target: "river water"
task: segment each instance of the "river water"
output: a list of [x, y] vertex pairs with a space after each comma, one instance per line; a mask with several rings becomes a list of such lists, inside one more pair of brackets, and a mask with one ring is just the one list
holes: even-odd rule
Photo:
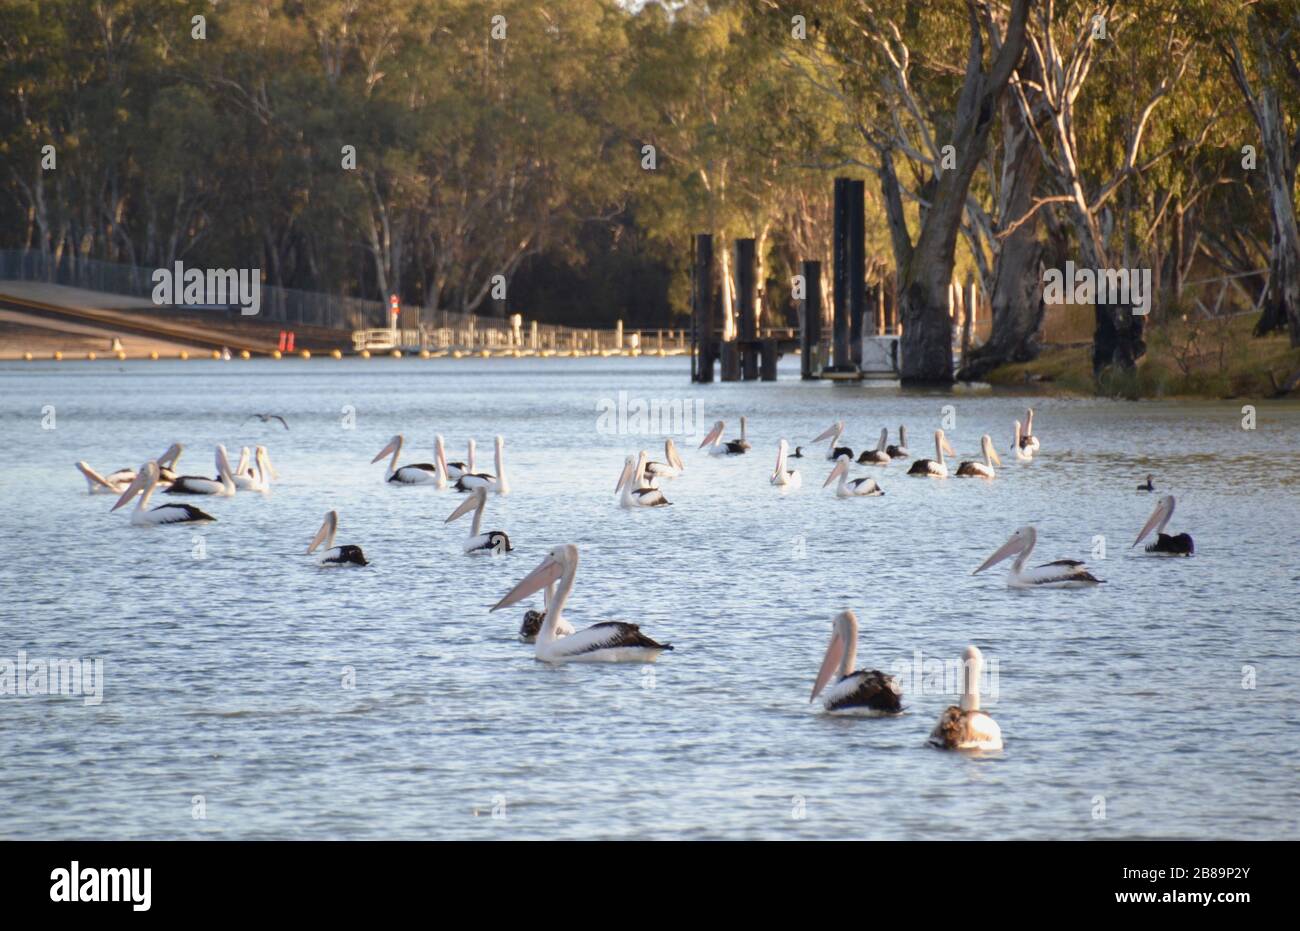
[[[1041, 457], [1029, 464], [1006, 460], [995, 481], [907, 479], [905, 462], [876, 471], [886, 496], [842, 501], [820, 486], [830, 467], [821, 456], [796, 460], [804, 487], [784, 494], [767, 484], [779, 437], [803, 445], [839, 417], [855, 450], [905, 422], [913, 455], [932, 455], [932, 431], [947, 419], [959, 458], [974, 458], [986, 430], [1004, 453], [1028, 398], [981, 393], [903, 394], [891, 388], [803, 384], [787, 359], [779, 383], [689, 385], [685, 359], [592, 359], [22, 363], [0, 365], [1, 674], [21, 659], [101, 661], [103, 696], [1, 695], [0, 836], [14, 838], [1294, 838], [1300, 835], [1300, 696], [1297, 594], [1300, 590], [1300, 407], [1261, 404], [1248, 431], [1240, 402], [1182, 403], [1033, 398]], [[282, 478], [271, 494], [196, 501], [219, 519], [203, 527], [134, 528], [106, 496], [90, 496], [73, 462], [84, 458], [102, 472], [139, 464], [176, 440], [187, 445], [180, 471], [211, 475], [212, 447], [265, 443]], [[583, 559], [567, 614], [576, 626], [622, 618], [677, 647], [656, 665], [541, 665], [515, 636], [524, 606], [486, 611], [557, 542], [580, 545]], [[405, 461], [430, 461], [436, 432], [457, 460], [471, 435], [489, 471], [493, 435], [504, 434], [512, 495], [490, 499], [484, 528], [508, 531], [516, 551], [495, 559], [462, 556], [465, 523], [443, 524], [459, 495], [387, 484], [372, 457], [399, 430], [409, 438]], [[860, 617], [859, 667], [923, 672], [903, 682], [908, 713], [894, 719], [832, 719], [808, 701], [835, 611], [844, 606]], [[664, 486], [672, 507], [625, 512], [612, 492], [625, 455], [643, 447], [662, 459], [662, 436], [618, 433], [618, 417], [599, 418], [620, 394], [684, 402], [695, 438], [679, 437], [687, 473]], [[956, 659], [967, 642], [981, 646], [992, 671], [985, 703], [1007, 739], [1004, 752], [971, 756], [930, 750], [924, 740], [957, 684], [925, 671]], [[1009, 591], [1004, 567], [970, 574], [1020, 524], [1037, 526], [1041, 560], [1083, 558], [1107, 584], [1088, 591]], [[1196, 536], [1197, 557], [1162, 561], [1128, 549], [1156, 501], [1135, 488], [1148, 472], [1180, 501], [1171, 529]], [[361, 544], [373, 565], [359, 570], [321, 570], [303, 551], [330, 507], [341, 512], [339, 543]], [[718, 460], [694, 449], [707, 423], [724, 418], [729, 438], [748, 414], [751, 455]], [[243, 419], [254, 411], [283, 414], [292, 429]]]

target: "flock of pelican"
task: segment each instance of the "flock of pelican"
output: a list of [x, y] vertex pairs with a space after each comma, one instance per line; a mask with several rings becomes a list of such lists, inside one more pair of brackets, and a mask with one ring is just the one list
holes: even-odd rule
[[[635, 624], [610, 620], [577, 631], [563, 615], [574, 586], [580, 560], [576, 544], [553, 546], [539, 564], [489, 609], [494, 612], [542, 591], [543, 609], [526, 611], [519, 638], [533, 644], [536, 659], [550, 663], [589, 662], [654, 662], [673, 646], [650, 638]], [[167, 495], [230, 496], [242, 491], [266, 494], [278, 475], [264, 446], [243, 447], [238, 464], [232, 468], [224, 445], [215, 446], [215, 477], [177, 474], [176, 467], [184, 448], [177, 442], [137, 470], [121, 469], [103, 476], [83, 461], [76, 463], [92, 494], [118, 494], [113, 512], [139, 497], [129, 522], [140, 527], [216, 520], [199, 508], [181, 502], [148, 506], [156, 489]], [[473, 514], [463, 552], [473, 555], [502, 555], [515, 549], [505, 531], [482, 528], [489, 495], [509, 495], [502, 436], [495, 437], [495, 473], [476, 471], [476, 444], [470, 439], [465, 461], [448, 462], [442, 435], [435, 436], [433, 463], [398, 464], [406, 439], [398, 433], [370, 461], [388, 460], [385, 482], [406, 485], [426, 484], [467, 495], [446, 519], [447, 524]], [[836, 714], [894, 715], [904, 712], [898, 680], [875, 669], [855, 670], [859, 622], [853, 612], [845, 609], [833, 618], [832, 635], [809, 700], [821, 699], [825, 711]], [[964, 683], [959, 704], [946, 708], [930, 736], [930, 743], [947, 749], [986, 750], [1002, 748], [1000, 726], [980, 708], [979, 679], [984, 657], [973, 644], [963, 653]], [[1091, 587], [1101, 583], [1080, 560], [1063, 559], [1028, 568], [1027, 563], [1038, 540], [1033, 525], [1020, 528], [973, 572], [977, 574], [1013, 556], [1007, 586], [1020, 589]], [[846, 427], [840, 420], [810, 442], [830, 441], [825, 458], [833, 464], [822, 488], [835, 484], [836, 497], [877, 497], [886, 493], [873, 476], [850, 477], [851, 466], [886, 467], [895, 460], [910, 458], [905, 427], [899, 427], [898, 445], [888, 444], [888, 429], [883, 429], [875, 446], [854, 459], [852, 449], [840, 444]], [[679, 476], [687, 469], [671, 437], [665, 443], [663, 462], [649, 460], [645, 451], [626, 458], [614, 489], [623, 508], [669, 506], [659, 482]], [[943, 430], [934, 431], [934, 457], [913, 460], [907, 475], [944, 480], [951, 475], [992, 480], [1001, 461], [990, 435], [980, 439], [981, 460], [962, 461], [951, 474], [946, 459], [956, 455]], [[1174, 512], [1175, 498], [1170, 494], [1161, 498], [1132, 546], [1156, 534], [1144, 550], [1151, 554], [1192, 556], [1195, 548], [1190, 535], [1165, 533]], [[359, 545], [335, 546], [339, 514], [331, 509], [309, 544], [307, 556], [323, 548], [321, 567], [361, 567], [370, 565]], [[725, 421], [715, 422], [698, 447], [711, 456], [739, 456], [750, 452], [746, 418], [740, 417], [740, 437], [724, 441]], [[790, 461], [811, 456], [782, 437], [770, 483], [784, 491], [800, 487], [801, 477]], [[1030, 461], [1041, 450], [1030, 409], [1023, 423], [1015, 421], [1012, 452], [1019, 461]], [[1155, 491], [1152, 476], [1138, 490]]]

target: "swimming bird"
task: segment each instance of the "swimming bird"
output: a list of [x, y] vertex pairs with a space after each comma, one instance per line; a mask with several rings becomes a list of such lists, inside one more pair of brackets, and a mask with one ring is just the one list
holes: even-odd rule
[[615, 490], [616, 495], [621, 492], [620, 505], [625, 508], [666, 506], [670, 504], [660, 489], [649, 484], [645, 484], [644, 470], [645, 452], [641, 451], [638, 457], [627, 457]]
[[1194, 542], [1191, 536], [1185, 533], [1170, 535], [1163, 532], [1173, 515], [1176, 503], [1174, 495], [1167, 495], [1162, 497], [1132, 546], [1136, 546], [1154, 529], [1157, 533], [1157, 540], [1145, 547], [1145, 552], [1164, 555], [1187, 556], [1195, 555]]
[[751, 447], [746, 435], [747, 419], [743, 414], [739, 419], [740, 425], [740, 438], [731, 440], [723, 444], [728, 455], [739, 455], [747, 453]]
[[132, 524], [138, 526], [155, 526], [179, 523], [191, 523], [215, 521], [214, 517], [199, 509], [187, 504], [164, 504], [146, 510], [149, 499], [160, 480], [159, 468], [156, 462], [151, 460], [142, 466], [135, 478], [113, 507], [112, 512], [122, 507], [138, 494], [140, 499], [130, 518]]
[[404, 444], [404, 435], [399, 433], [393, 436], [387, 445], [372, 459], [372, 464], [391, 455], [386, 474], [386, 481], [399, 484], [420, 484], [437, 483], [437, 467], [429, 463], [419, 463], [398, 467], [397, 462]]
[[[435, 438], [435, 451], [441, 451], [441, 462], [444, 463], [443, 471], [449, 481], [458, 480], [462, 474], [474, 471], [474, 461], [475, 443], [473, 439], [469, 439], [467, 461], [446, 461], [445, 450], [442, 437], [439, 433]], [[438, 487], [445, 487], [445, 484]]]
[[323, 523], [305, 553], [310, 555], [323, 545], [325, 550], [318, 564], [323, 567], [336, 567], [365, 566], [369, 564], [361, 548], [355, 545], [333, 546], [338, 524], [338, 511], [330, 510], [325, 516]]
[[559, 583], [535, 640], [535, 657], [540, 661], [552, 663], [581, 662], [655, 662], [663, 652], [673, 650], [672, 645], [657, 642], [641, 632], [638, 625], [624, 622], [602, 622], [564, 637], [559, 637], [557, 631], [564, 607], [573, 588], [579, 560], [578, 546], [572, 544], [564, 544], [552, 548], [538, 566], [526, 576], [490, 610], [495, 611], [512, 604], [553, 582]]
[[801, 484], [801, 477], [799, 471], [786, 469], [786, 465], [788, 446], [787, 440], [781, 439], [778, 445], [778, 455], [774, 471], [770, 477], [770, 484], [787, 489], [798, 488]]
[[1031, 408], [1027, 408], [1026, 419], [1024, 426], [1024, 435], [1020, 437], [1019, 444], [1035, 453], [1039, 451], [1040, 445], [1038, 438], [1033, 433], [1033, 426], [1034, 410]]
[[1018, 461], [1029, 461], [1033, 459], [1034, 451], [1032, 447], [1023, 444], [1022, 423], [1017, 419], [1014, 423], [1014, 437], [1012, 449]]
[[719, 456], [729, 454], [726, 444], [722, 443], [721, 436], [725, 428], [725, 422], [719, 419], [705, 436], [698, 448], [703, 449], [707, 447], [708, 454], [712, 456]]
[[970, 645], [963, 652], [963, 693], [959, 705], [950, 706], [944, 711], [929, 738], [929, 743], [939, 748], [954, 750], [1002, 750], [1003, 744], [1000, 726], [986, 713], [980, 710], [979, 677], [983, 667], [983, 655], [977, 647]]
[[836, 491], [836, 496], [841, 498], [856, 496], [880, 496], [885, 494], [874, 478], [862, 478], [850, 480], [847, 475], [851, 459], [845, 454], [839, 458], [822, 487], [825, 488], [838, 478], [839, 482]]
[[898, 714], [902, 712], [901, 690], [896, 679], [877, 670], [853, 670], [856, 657], [858, 634], [858, 621], [852, 610], [843, 610], [833, 618], [833, 633], [810, 696], [810, 702], [816, 699], [838, 668], [839, 676], [837, 682], [823, 695], [823, 706], [827, 712], [843, 714], [876, 715]]
[[992, 480], [995, 476], [994, 463], [1001, 466], [1001, 461], [994, 447], [993, 442], [989, 434], [984, 434], [981, 439], [981, 446], [985, 461], [962, 461], [954, 474], [961, 477], [978, 477]]
[[844, 431], [844, 421], [840, 420], [833, 424], [811, 441], [816, 443], [829, 439], [830, 443], [826, 459], [834, 461], [842, 456], [854, 457], [851, 448], [838, 446], [839, 439]]
[[257, 413], [247, 416], [240, 426], [252, 419], [256, 419], [263, 423], [268, 423], [273, 420], [279, 421], [287, 432], [290, 429], [285, 418], [279, 415], [266, 413]]
[[935, 430], [935, 459], [920, 459], [913, 462], [907, 474], [911, 476], [918, 476], [936, 478], [947, 478], [949, 474], [946, 464], [945, 455], [955, 455], [942, 430]]
[[672, 438], [665, 439], [665, 462], [650, 461], [645, 464], [645, 474], [656, 479], [660, 478], [671, 479], [676, 477], [684, 471], [684, 466]]
[[504, 438], [498, 434], [495, 438], [495, 460], [496, 474], [485, 473], [465, 472], [456, 480], [455, 489], [460, 492], [465, 492], [481, 487], [501, 495], [509, 494], [510, 488], [505, 474], [504, 459]]
[[900, 425], [899, 430], [899, 445], [886, 445], [886, 451], [892, 459], [905, 459], [909, 457], [910, 453], [907, 447], [905, 426]]
[[499, 530], [482, 532], [481, 528], [487, 497], [488, 487], [480, 485], [471, 490], [468, 497], [446, 518], [445, 523], [451, 523], [473, 509], [474, 515], [470, 533], [463, 546], [464, 552], [473, 555], [494, 555], [512, 551], [513, 547], [507, 534]]
[[790, 454], [790, 458], [804, 458], [803, 448], [800, 446], [795, 446], [794, 451]]
[[[519, 637], [522, 642], [529, 643], [534, 643], [550, 608], [555, 590], [555, 582], [549, 582], [544, 589], [544, 608], [541, 612], [534, 609], [526, 611], [520, 628]], [[574, 628], [566, 619], [560, 618], [556, 624], [555, 633], [556, 637], [568, 636], [574, 632]]]
[[1036, 543], [1036, 530], [1031, 524], [1017, 529], [1005, 544], [971, 574], [976, 574], [1014, 555], [1017, 557], [1008, 576], [1008, 588], [1079, 588], [1100, 584], [1104, 581], [1093, 576], [1083, 562], [1075, 560], [1059, 560], [1026, 570], [1025, 564]]
[[[138, 470], [129, 468], [120, 469], [106, 475], [99, 474], [83, 460], [76, 463], [76, 467], [87, 481], [89, 494], [119, 494], [138, 476]], [[161, 483], [170, 483], [175, 477], [174, 467], [184, 449], [183, 444], [173, 443], [164, 453], [155, 460], [159, 467]]]
[[1153, 483], [1153, 475], [1148, 473], [1145, 484], [1138, 485], [1136, 490], [1150, 492], [1154, 492], [1156, 489]]
[[226, 497], [235, 495], [236, 486], [223, 445], [216, 446], [215, 457], [218, 475], [215, 479], [202, 476], [177, 476], [162, 493], [167, 494], [201, 495]]
[[889, 465], [892, 458], [886, 450], [888, 428], [882, 428], [876, 449], [863, 451], [856, 460], [860, 464]]
[[258, 445], [254, 457], [255, 467], [247, 465], [248, 451], [246, 446], [242, 452], [240, 463], [232, 477], [237, 489], [243, 491], [270, 492], [272, 472], [266, 447]]

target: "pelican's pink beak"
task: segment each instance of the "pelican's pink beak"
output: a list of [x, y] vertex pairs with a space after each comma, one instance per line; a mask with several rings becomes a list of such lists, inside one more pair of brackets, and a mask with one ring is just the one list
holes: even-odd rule
[[1134, 547], [1144, 539], [1150, 532], [1160, 525], [1163, 520], [1167, 519], [1168, 511], [1168, 498], [1164, 498], [1157, 505], [1146, 524], [1145, 524], [1131, 548]]
[[495, 611], [501, 608], [514, 604], [550, 584], [559, 581], [563, 573], [562, 567], [559, 561], [549, 554], [534, 570], [522, 580], [490, 610]]
[[834, 481], [847, 472], [848, 466], [847, 458], [842, 456], [837, 461], [834, 467], [823, 485], [823, 488], [827, 487]]
[[1018, 537], [1013, 537], [971, 574], [976, 574], [1022, 551], [1024, 546], [1024, 541]]
[[631, 479], [634, 468], [634, 462], [630, 459], [626, 459], [615, 489], [615, 494], [619, 493], [627, 482]]
[[845, 641], [838, 628], [833, 635], [818, 673], [810, 698], [810, 702], [814, 700], [825, 686], [843, 660], [846, 647]]
[[843, 427], [842, 422], [837, 422], [829, 427], [810, 442], [817, 443], [842, 433]]
[[122, 507], [138, 494], [142, 492], [147, 485], [155, 477], [151, 472], [151, 467], [156, 468], [153, 462], [147, 462], [141, 468], [134, 479], [110, 510], [112, 512]]
[[467, 513], [482, 505], [486, 497], [486, 489], [480, 485], [472, 491], [445, 520], [445, 523], [449, 523], [457, 519]]
[[714, 444], [720, 437], [725, 427], [724, 421], [718, 421], [706, 436], [698, 448], [702, 449], [707, 446]]
[[666, 457], [670, 466], [680, 471], [684, 470], [684, 465], [679, 455], [676, 447], [671, 438], [666, 441]]
[[392, 454], [397, 446], [398, 440], [395, 436], [372, 460], [372, 464], [379, 461]]
[[311, 554], [320, 546], [328, 540], [336, 533], [337, 527], [337, 512], [331, 511], [326, 514], [322, 524], [312, 541], [307, 551], [307, 555]]

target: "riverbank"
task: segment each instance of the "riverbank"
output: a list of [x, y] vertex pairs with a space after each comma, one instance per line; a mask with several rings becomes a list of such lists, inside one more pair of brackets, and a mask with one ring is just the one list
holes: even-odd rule
[[996, 387], [1021, 387], [1030, 384], [1064, 394], [1137, 398], [1272, 398], [1290, 375], [1300, 369], [1300, 349], [1292, 349], [1285, 333], [1258, 339], [1251, 334], [1257, 314], [1213, 320], [1182, 320], [1165, 323], [1148, 331], [1148, 350], [1132, 376], [1110, 376], [1099, 389], [1092, 375], [1091, 342], [1048, 349], [1032, 362], [1002, 366], [989, 374], [987, 381]]

